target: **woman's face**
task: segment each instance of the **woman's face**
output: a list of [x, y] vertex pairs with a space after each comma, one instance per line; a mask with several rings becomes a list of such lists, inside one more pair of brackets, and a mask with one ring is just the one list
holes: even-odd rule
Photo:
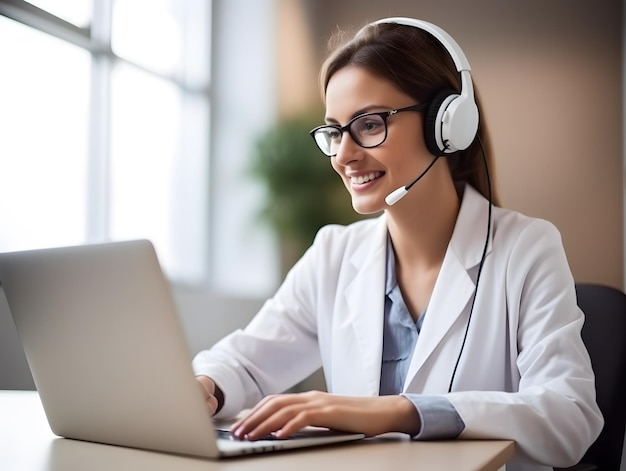
[[[384, 198], [398, 188], [407, 184], [419, 175], [434, 158], [425, 147], [423, 135], [422, 113], [409, 111], [398, 113], [387, 118], [387, 139], [378, 147], [366, 149], [357, 145], [348, 132], [344, 133], [336, 156], [331, 158], [333, 168], [341, 177], [352, 198], [353, 207], [360, 214], [370, 214], [388, 208]], [[329, 80], [326, 92], [326, 122], [343, 126], [356, 116], [370, 112], [388, 111], [416, 104], [415, 100], [399, 90], [389, 82], [376, 76], [357, 66], [347, 66], [337, 71]], [[428, 190], [425, 177], [410, 192], [414, 198]], [[405, 205], [410, 199], [408, 194], [404, 199]]]

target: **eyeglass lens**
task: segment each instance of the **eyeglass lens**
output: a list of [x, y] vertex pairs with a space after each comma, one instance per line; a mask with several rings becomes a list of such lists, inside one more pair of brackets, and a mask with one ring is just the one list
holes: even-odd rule
[[[381, 144], [385, 140], [387, 131], [385, 119], [380, 114], [367, 114], [356, 118], [350, 122], [347, 126], [348, 131], [355, 142], [362, 147], [367, 148], [375, 147]], [[314, 135], [316, 141], [321, 150], [328, 155], [336, 155], [342, 140], [343, 134], [339, 127], [331, 126], [327, 126], [317, 129]]]

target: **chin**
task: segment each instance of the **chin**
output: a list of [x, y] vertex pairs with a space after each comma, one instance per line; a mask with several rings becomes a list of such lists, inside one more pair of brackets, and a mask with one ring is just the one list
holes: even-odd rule
[[375, 202], [371, 201], [361, 201], [353, 199], [352, 202], [353, 209], [359, 214], [364, 215], [369, 215], [381, 212], [386, 205], [378, 201]]

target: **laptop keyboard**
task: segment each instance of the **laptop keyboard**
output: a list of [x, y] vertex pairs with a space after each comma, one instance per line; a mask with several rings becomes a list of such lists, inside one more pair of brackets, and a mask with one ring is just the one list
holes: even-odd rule
[[[292, 440], [300, 438], [309, 438], [341, 435], [344, 433], [325, 429], [315, 429], [313, 430], [305, 430], [295, 433], [284, 439], [278, 438], [273, 435], [267, 435], [256, 440], [269, 440], [273, 441]], [[216, 429], [217, 438], [221, 439], [237, 441], [246, 441], [234, 437], [229, 430], [220, 429]]]

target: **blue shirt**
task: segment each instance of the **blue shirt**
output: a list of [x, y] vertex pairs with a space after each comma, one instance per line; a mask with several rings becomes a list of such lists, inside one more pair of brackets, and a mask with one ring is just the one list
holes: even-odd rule
[[439, 396], [428, 396], [402, 392], [408, 369], [426, 313], [422, 313], [415, 323], [406, 305], [396, 278], [395, 263], [395, 256], [390, 236], [387, 241], [385, 301], [382, 360], [380, 390], [380, 395], [392, 395], [401, 394], [413, 403], [421, 419], [421, 431], [413, 438], [420, 439], [438, 439], [455, 438], [463, 431], [465, 424], [451, 403], [446, 398]]

